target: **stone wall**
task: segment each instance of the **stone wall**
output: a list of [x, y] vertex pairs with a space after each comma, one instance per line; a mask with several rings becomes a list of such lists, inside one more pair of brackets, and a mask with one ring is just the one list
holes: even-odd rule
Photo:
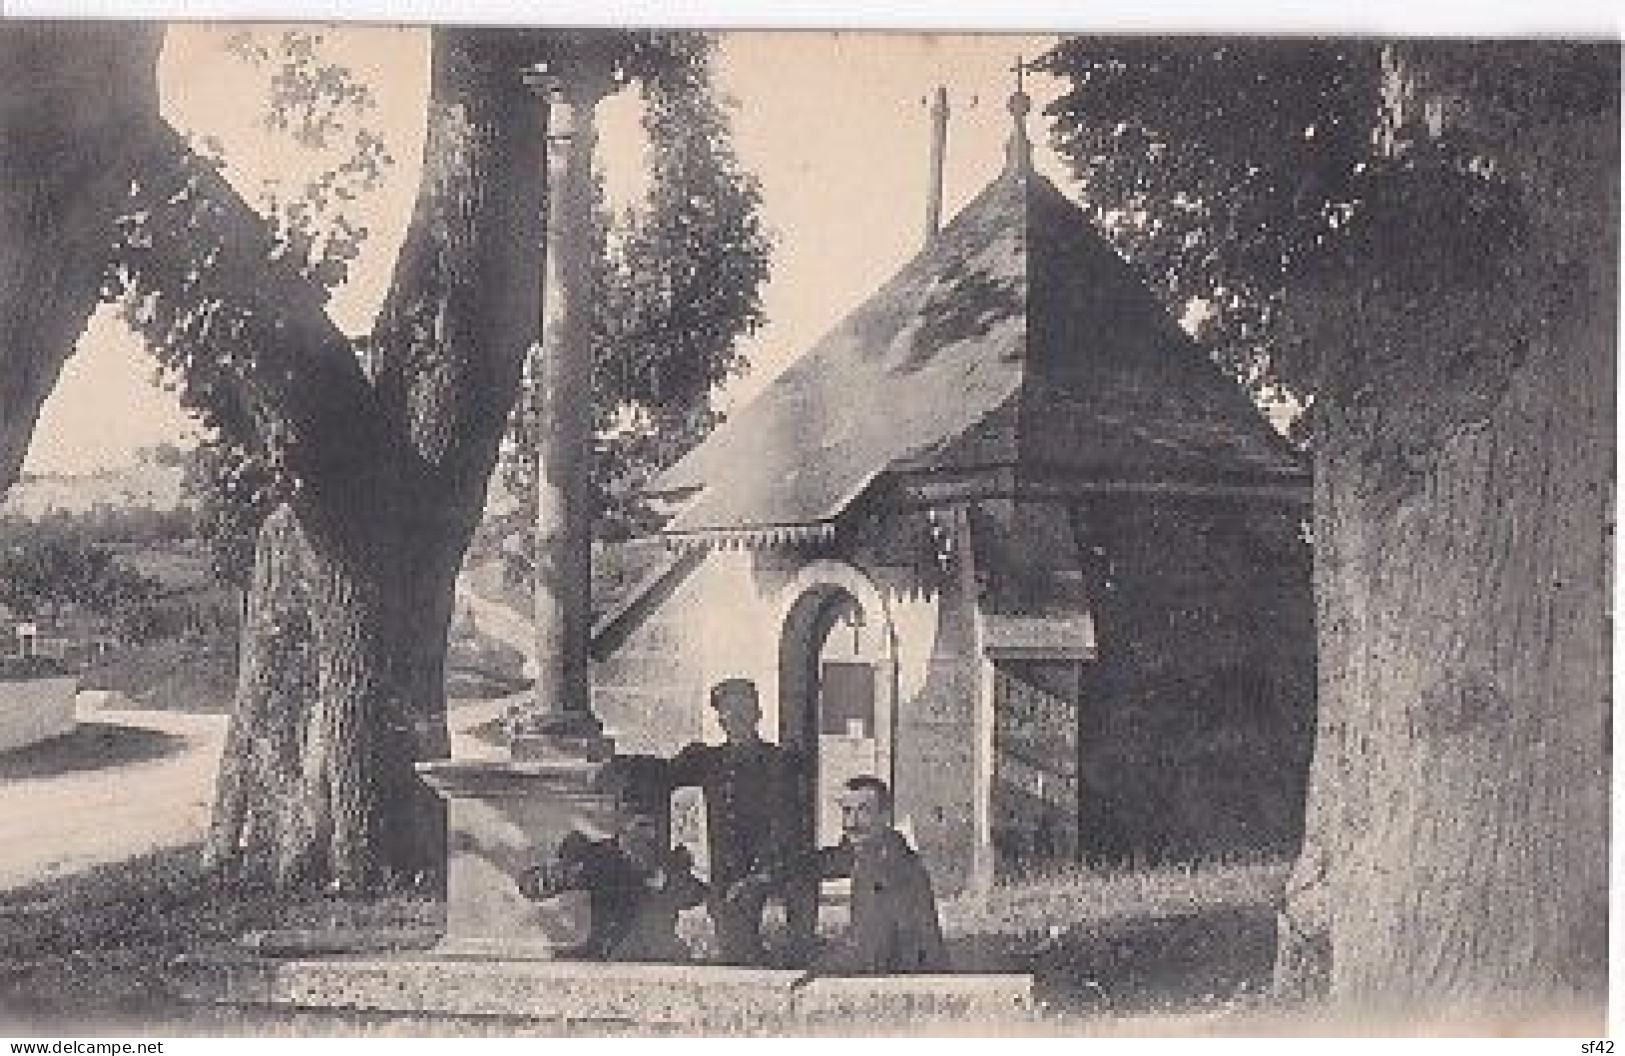
[[[951, 551], [938, 555], [927, 515], [918, 512], [895, 514], [867, 522], [851, 543], [851, 557], [883, 594], [896, 643], [896, 696], [892, 778], [898, 824], [923, 857], [939, 895], [957, 893], [973, 881], [977, 863], [978, 819], [986, 793], [977, 727], [981, 661], [976, 639], [973, 602], [967, 595], [967, 569]], [[941, 517], [937, 526], [943, 540], [962, 528]]]
[[1078, 860], [1080, 847], [1079, 718], [1084, 661], [1072, 660], [1002, 660], [995, 663], [995, 766], [991, 791], [992, 837], [1000, 875], [1012, 875]]
[[70, 732], [75, 726], [75, 701], [77, 682], [75, 677], [54, 677], [0, 682], [0, 751], [7, 751], [43, 741]]

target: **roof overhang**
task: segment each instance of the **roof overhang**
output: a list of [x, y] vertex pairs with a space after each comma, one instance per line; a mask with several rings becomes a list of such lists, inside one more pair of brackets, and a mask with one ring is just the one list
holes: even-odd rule
[[1124, 478], [1069, 469], [1053, 470], [1025, 466], [1003, 465], [970, 468], [906, 470], [888, 474], [887, 503], [907, 507], [931, 507], [991, 498], [1020, 498], [1042, 500], [1061, 500], [1106, 495], [1132, 495], [1220, 499], [1305, 506], [1312, 502], [1312, 476], [1306, 471], [1300, 477], [1281, 474], [1222, 474], [1169, 477]]
[[836, 537], [838, 520], [858, 505], [860, 497], [865, 507], [904, 509], [929, 508], [995, 498], [1060, 501], [1105, 495], [1130, 495], [1228, 500], [1276, 505], [1307, 506], [1312, 502], [1312, 477], [1306, 470], [1300, 477], [1281, 474], [1215, 474], [1202, 476], [1128, 479], [1082, 473], [1072, 469], [1047, 469], [1008, 464], [970, 468], [891, 470], [870, 481], [829, 518], [790, 524], [741, 524], [665, 529], [660, 534], [670, 548], [681, 551], [718, 549], [755, 550], [828, 545]]

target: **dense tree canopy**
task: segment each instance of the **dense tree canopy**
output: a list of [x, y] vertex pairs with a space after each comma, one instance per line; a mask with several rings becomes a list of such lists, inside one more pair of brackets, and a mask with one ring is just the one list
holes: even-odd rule
[[31, 619], [55, 605], [74, 604], [107, 617], [117, 616], [132, 607], [155, 599], [160, 593], [161, 583], [122, 564], [111, 549], [76, 534], [35, 530], [24, 536], [10, 540], [0, 553], [0, 602], [16, 615]]
[[[1203, 334], [1235, 373], [1261, 386], [1278, 385], [1307, 402], [1344, 382], [1334, 354], [1288, 325], [1281, 312], [1290, 291], [1355, 281], [1416, 296], [1496, 285], [1529, 245], [1530, 133], [1560, 114], [1595, 114], [1610, 104], [1616, 81], [1606, 47], [1558, 42], [1390, 42], [1332, 39], [1078, 38], [1064, 41], [1043, 62], [1073, 85], [1054, 106], [1056, 144], [1085, 187], [1085, 204], [1176, 307], [1197, 299], [1207, 320]], [[1408, 357], [1388, 381], [1408, 385], [1421, 364]]]

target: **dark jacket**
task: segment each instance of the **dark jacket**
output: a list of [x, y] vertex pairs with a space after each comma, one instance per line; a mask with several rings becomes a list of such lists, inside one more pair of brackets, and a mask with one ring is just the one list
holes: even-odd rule
[[930, 877], [918, 856], [899, 833], [890, 830], [873, 840], [857, 846], [844, 838], [839, 845], [819, 850], [810, 862], [820, 879], [852, 878], [850, 927], [821, 953], [813, 971], [831, 975], [919, 973], [946, 971], [948, 960]]
[[711, 884], [719, 889], [755, 871], [777, 871], [796, 833], [796, 758], [782, 747], [763, 741], [748, 744], [688, 744], [669, 762], [668, 777], [672, 787], [697, 786], [704, 791]]
[[556, 859], [548, 865], [534, 868], [521, 877], [520, 888], [528, 897], [539, 900], [571, 891], [587, 891], [592, 922], [586, 947], [579, 954], [603, 960], [669, 962], [689, 960], [690, 953], [675, 934], [678, 912], [702, 903], [707, 886], [692, 874], [690, 856], [680, 848], [671, 850], [659, 870], [641, 869], [614, 840], [595, 840], [573, 832], [560, 843]]

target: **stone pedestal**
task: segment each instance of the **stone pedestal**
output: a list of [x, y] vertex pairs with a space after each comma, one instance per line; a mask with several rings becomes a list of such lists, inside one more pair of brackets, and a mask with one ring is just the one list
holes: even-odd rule
[[600, 788], [601, 763], [556, 758], [531, 761], [487, 760], [440, 760], [419, 764], [420, 777], [446, 800], [448, 810], [447, 931], [436, 952], [449, 955], [547, 959], [567, 955], [586, 940], [590, 923], [586, 896], [570, 894], [538, 902], [520, 892], [519, 880], [526, 871], [551, 859], [563, 837], [574, 830], [599, 839], [614, 832], [615, 796]]

